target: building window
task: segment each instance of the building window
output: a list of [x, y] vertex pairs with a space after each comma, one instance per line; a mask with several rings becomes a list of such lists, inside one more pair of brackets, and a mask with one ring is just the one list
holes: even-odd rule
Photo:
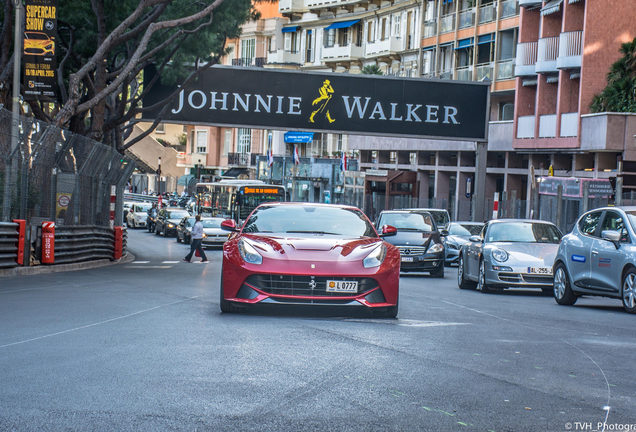
[[269, 36], [266, 40], [267, 51], [271, 53], [274, 52], [273, 37]]
[[398, 14], [393, 16], [394, 22], [394, 33], [395, 37], [400, 37], [401, 35], [401, 26], [402, 14]]
[[285, 51], [288, 52], [293, 53], [297, 53], [298, 51], [298, 32], [294, 31], [295, 32], [289, 32], [285, 33]]
[[363, 42], [363, 28], [362, 24], [359, 23], [354, 26], [354, 42], [357, 47], [361, 47]]
[[224, 138], [223, 152], [223, 156], [227, 156], [229, 152], [231, 146], [232, 140], [232, 131], [231, 129], [225, 131]]
[[343, 28], [338, 34], [338, 45], [342, 47], [342, 46], [346, 46], [349, 45], [349, 28]]
[[311, 30], [307, 30], [306, 35], [306, 50], [305, 61], [308, 62], [314, 62], [313, 49], [313, 31]]
[[195, 153], [195, 130], [193, 130], [191, 131], [190, 142], [190, 154]]
[[392, 163], [396, 163], [397, 161], [397, 151], [391, 151], [389, 154], [389, 162]]
[[508, 120], [513, 120], [514, 112], [514, 104], [509, 102], [507, 103], [501, 103], [499, 106], [499, 120], [503, 121]]
[[370, 42], [374, 42], [375, 38], [374, 27], [374, 21], [369, 21], [367, 25], [368, 25], [367, 32], [367, 41]]
[[165, 134], [165, 124], [161, 122], [161, 123], [158, 124], [155, 130], [156, 133], [161, 134]]
[[207, 153], [208, 151], [208, 131], [204, 130], [197, 130], [196, 133], [196, 152], [199, 153]]
[[250, 65], [255, 57], [255, 39], [246, 39], [241, 41], [241, 57], [243, 65]]
[[336, 31], [335, 29], [331, 29], [329, 30], [325, 30], [324, 33], [324, 47], [326, 48], [335, 46]]
[[343, 135], [341, 134], [337, 134], [336, 147], [336, 151], [341, 152], [343, 151]]
[[251, 152], [251, 129], [245, 128], [238, 128], [238, 140], [237, 153], [247, 153]]
[[435, 69], [434, 66], [435, 52], [435, 48], [429, 49], [422, 52], [422, 75], [432, 75]]
[[385, 17], [381, 19], [381, 35], [380, 40], [384, 41], [385, 40], [387, 39], [387, 18]]

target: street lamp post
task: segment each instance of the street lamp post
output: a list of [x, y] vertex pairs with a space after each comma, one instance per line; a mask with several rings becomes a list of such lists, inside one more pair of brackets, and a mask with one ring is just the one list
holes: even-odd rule
[[159, 155], [158, 159], [157, 178], [157, 193], [160, 194], [161, 194], [161, 161], [162, 159]]

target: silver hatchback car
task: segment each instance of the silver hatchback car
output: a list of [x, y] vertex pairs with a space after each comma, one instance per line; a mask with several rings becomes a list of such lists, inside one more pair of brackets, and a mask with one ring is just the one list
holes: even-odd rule
[[609, 207], [592, 210], [582, 215], [575, 225], [571, 233], [563, 237], [556, 256], [553, 270], [554, 280], [554, 295], [556, 302], [562, 305], [573, 305], [580, 295], [595, 295], [622, 299], [623, 305], [627, 312], [636, 313], [636, 207]]

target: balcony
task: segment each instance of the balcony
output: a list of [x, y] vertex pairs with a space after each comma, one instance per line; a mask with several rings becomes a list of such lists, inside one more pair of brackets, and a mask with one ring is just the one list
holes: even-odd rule
[[506, 0], [501, 2], [501, 19], [506, 18], [518, 15], [519, 11], [516, 0]]
[[438, 73], [438, 78], [442, 79], [446, 79], [451, 80], [453, 75], [453, 73], [452, 69], [448, 69], [450, 70], [443, 70]]
[[455, 29], [455, 15], [453, 12], [452, 14], [446, 15], [441, 17], [440, 22], [440, 33], [444, 33], [454, 31]]
[[473, 9], [469, 9], [465, 10], [459, 12], [459, 27], [460, 29], [474, 26], [475, 22], [475, 12], [474, 7]]
[[542, 0], [519, 0], [519, 6], [524, 7], [529, 7], [527, 8], [535, 7], [539, 7], [543, 4]]
[[292, 52], [285, 50], [276, 50], [278, 51], [268, 52], [267, 57], [267, 63], [272, 64], [301, 64], [301, 52]]
[[572, 32], [565, 32], [560, 34], [559, 39], [559, 48], [558, 57], [556, 63], [556, 67], [559, 69], [573, 69], [581, 67], [582, 41], [582, 31], [574, 31]]
[[472, 66], [468, 66], [458, 67], [456, 70], [456, 80], [465, 81], [472, 81], [473, 71], [473, 66], [471, 65]]
[[263, 57], [255, 57], [253, 58], [240, 58], [232, 59], [232, 66], [249, 67], [263, 67], [267, 62], [267, 58]]
[[377, 40], [374, 42], [367, 42], [366, 46], [364, 50], [365, 54], [365, 57], [373, 57], [392, 54], [397, 52], [403, 50], [402, 40], [395, 37], [389, 37], [384, 40]]
[[506, 60], [502, 61], [497, 61], [497, 73], [496, 80], [503, 80], [510, 79], [514, 78], [515, 74], [514, 75], [515, 67], [515, 60]]
[[561, 113], [560, 136], [563, 137], [576, 137], [578, 134], [578, 115], [577, 111], [572, 113]]
[[559, 37], [552, 37], [548, 38], [542, 38], [538, 40], [537, 56], [537, 60], [535, 69], [537, 73], [546, 73], [557, 72], [557, 59], [559, 51]]
[[517, 126], [517, 138], [534, 138], [535, 120], [535, 115], [531, 116], [522, 116], [518, 117]]
[[279, 0], [279, 12], [282, 14], [297, 13], [301, 13], [307, 10], [305, 6], [305, 0]]
[[428, 22], [424, 22], [424, 26], [423, 37], [425, 38], [435, 36], [437, 33], [437, 22], [435, 21], [426, 21]]
[[476, 80], [480, 82], [487, 81], [493, 81], [493, 75], [494, 63], [483, 63], [485, 64], [480, 64], [476, 66]]
[[480, 7], [479, 12], [479, 24], [482, 24], [488, 22], [494, 21], [496, 16], [496, 3], [490, 3], [492, 4], [487, 4]]
[[228, 153], [228, 165], [231, 166], [245, 167], [256, 166], [256, 158], [257, 154], [247, 153]]
[[515, 63], [515, 76], [532, 76], [536, 75], [535, 67], [537, 60], [537, 52], [538, 42], [526, 42], [517, 44], [517, 53]]
[[323, 47], [322, 52], [322, 61], [328, 62], [331, 61], [347, 61], [359, 59], [364, 57], [365, 49], [361, 46], [357, 46], [353, 44], [343, 46], [335, 45], [331, 47]]
[[313, 10], [337, 6], [342, 3], [340, 0], [306, 0], [306, 6], [308, 10]]
[[539, 138], [552, 138], [556, 136], [556, 132], [557, 114], [551, 114], [549, 115], [541, 115], [539, 121]]

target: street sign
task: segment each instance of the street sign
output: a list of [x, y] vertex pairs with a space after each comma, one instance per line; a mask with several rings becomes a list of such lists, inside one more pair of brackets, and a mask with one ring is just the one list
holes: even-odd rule
[[470, 198], [472, 195], [472, 177], [467, 177], [466, 182], [466, 190], [465, 194], [466, 198]]

